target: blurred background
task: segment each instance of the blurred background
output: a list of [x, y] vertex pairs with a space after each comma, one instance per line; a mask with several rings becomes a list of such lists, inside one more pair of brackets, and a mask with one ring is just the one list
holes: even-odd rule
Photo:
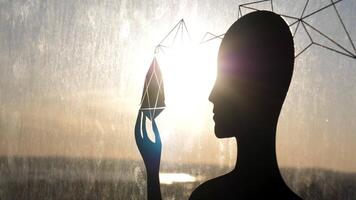
[[[217, 139], [214, 134], [214, 124], [212, 118], [212, 104], [207, 100], [215, 79], [216, 61], [220, 38], [199, 44], [205, 33], [223, 34], [238, 17], [239, 4], [251, 2], [231, 0], [219, 1], [185, 0], [181, 1], [161, 0], [144, 1], [134, 0], [81, 0], [76, 1], [36, 0], [0, 0], [0, 199], [146, 199], [145, 171], [142, 160], [135, 143], [133, 129], [140, 103], [145, 76], [154, 56], [154, 49], [164, 36], [183, 18], [189, 34], [182, 31], [171, 47], [156, 55], [163, 74], [167, 106], [157, 119], [163, 145], [161, 168], [161, 186], [164, 199], [187, 199], [196, 186], [208, 179], [227, 173], [234, 168], [238, 152], [235, 139]], [[313, 45], [296, 58], [293, 80], [280, 117], [277, 134], [277, 150], [278, 162], [286, 182], [293, 190], [305, 199], [356, 199], [356, 63], [356, 59]], [[355, 54], [353, 47], [344, 31], [333, 5], [305, 20]], [[356, 40], [356, 1], [344, 0], [335, 4], [352, 40]], [[297, 17], [301, 16], [305, 1], [293, 0], [289, 1], [273, 0], [274, 12]], [[309, 43], [305, 29], [299, 28], [294, 39], [296, 52], [302, 51]], [[309, 1], [305, 15], [332, 3], [328, 0]], [[332, 48], [344, 51], [314, 31], [315, 40]], [[257, 5], [259, 9], [272, 10], [269, 3]], [[245, 9], [243, 15], [251, 10]], [[293, 33], [296, 27], [290, 27]]]

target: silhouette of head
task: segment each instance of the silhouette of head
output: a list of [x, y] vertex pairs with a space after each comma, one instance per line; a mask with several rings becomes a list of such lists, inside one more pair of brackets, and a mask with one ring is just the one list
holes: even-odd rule
[[294, 47], [292, 35], [286, 22], [278, 15], [272, 12], [266, 11], [258, 11], [247, 14], [235, 22], [226, 33], [221, 43], [218, 56], [218, 65], [217, 78], [209, 99], [214, 105], [214, 109], [215, 133], [218, 138], [233, 137], [241, 138], [254, 136], [250, 134], [260, 132], [268, 127], [276, 126], [279, 114], [289, 87], [293, 72], [294, 58]]

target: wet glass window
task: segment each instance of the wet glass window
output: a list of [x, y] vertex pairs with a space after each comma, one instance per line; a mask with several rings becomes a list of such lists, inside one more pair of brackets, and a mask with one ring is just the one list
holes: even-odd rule
[[[214, 133], [213, 106], [208, 99], [216, 78], [219, 45], [227, 29], [240, 17], [255, 10], [272, 10], [281, 15], [289, 25], [294, 38], [296, 56], [292, 81], [279, 119], [276, 142], [278, 163], [285, 181], [294, 192], [305, 199], [356, 199], [356, 52], [355, 48], [356, 34], [356, 2], [352, 0], [287, 1], [277, 0], [254, 3], [250, 1], [169, 1], [159, 0], [149, 1], [129, 0], [109, 1], [52, 1], [0, 0], [0, 200], [29, 199], [146, 199], [146, 171], [135, 141], [134, 133], [135, 119], [140, 108], [144, 89], [146, 75], [155, 57], [160, 68], [164, 85], [165, 108], [156, 118], [162, 141], [162, 157], [160, 171], [161, 190], [163, 199], [179, 200], [187, 198], [198, 185], [212, 178], [225, 174], [234, 168], [238, 154], [235, 139], [217, 139]], [[153, 138], [153, 132], [149, 131], [149, 137]]]

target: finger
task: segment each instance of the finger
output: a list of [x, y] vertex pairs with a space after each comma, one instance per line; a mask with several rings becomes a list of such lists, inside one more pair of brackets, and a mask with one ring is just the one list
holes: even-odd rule
[[141, 120], [142, 112], [140, 111], [139, 110], [135, 126], [135, 139], [137, 144], [140, 143], [142, 143], [141, 130]]
[[147, 134], [146, 123], [146, 118], [147, 118], [144, 114], [142, 122], [142, 129], [143, 139], [145, 140], [149, 139]]
[[154, 119], [152, 119], [152, 126], [155, 137], [155, 143], [157, 143], [161, 144], [161, 140], [160, 135], [158, 128]]

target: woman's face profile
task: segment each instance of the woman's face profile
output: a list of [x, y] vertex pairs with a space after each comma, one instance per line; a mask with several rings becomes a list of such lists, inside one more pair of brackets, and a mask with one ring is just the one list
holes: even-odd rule
[[[254, 62], [254, 58], [256, 51], [253, 46], [253, 42], [245, 39], [241, 41], [241, 37], [237, 33], [228, 39], [225, 38], [221, 44], [219, 51], [217, 66], [217, 75], [215, 83], [208, 100], [213, 103], [214, 107], [213, 109], [215, 126], [215, 134], [218, 138], [239, 137], [246, 133], [248, 128], [252, 121], [254, 121], [258, 108], [257, 96], [255, 95], [258, 93], [254, 85], [253, 78], [259, 67], [258, 62]], [[237, 27], [233, 25], [232, 28]]]
[[[215, 123], [215, 127], [214, 129], [216, 137], [221, 138], [233, 137], [239, 123], [237, 119], [238, 119], [238, 112], [235, 105], [235, 100], [232, 95], [232, 91], [236, 91], [230, 81], [226, 80], [223, 75], [217, 75], [216, 81], [209, 97], [209, 101], [213, 102], [213, 112], [214, 114], [213, 119]], [[236, 92], [236, 96], [238, 95]]]
[[216, 81], [209, 97], [209, 101], [213, 103], [213, 108], [215, 127], [215, 134], [218, 138], [235, 137], [239, 138], [246, 137], [252, 137], [251, 132], [258, 132], [277, 122], [280, 111], [287, 93], [293, 72], [294, 54], [294, 48], [292, 36], [288, 26], [279, 15], [266, 12], [259, 12], [246, 15], [235, 22], [226, 33], [221, 43], [218, 56]]
[[213, 88], [209, 97], [209, 101], [213, 102], [213, 108], [215, 127], [215, 135], [219, 138], [224, 138], [238, 136], [235, 134], [242, 134], [246, 131], [244, 131], [249, 123], [252, 111], [250, 106], [253, 100], [252, 94], [254, 93], [249, 90], [248, 82], [244, 78], [239, 76], [235, 70], [230, 68], [232, 67], [236, 68], [240, 67], [244, 67], [235, 65], [229, 67], [227, 63], [231, 62], [234, 58], [223, 56], [222, 55], [218, 61], [218, 68], [217, 77]]

